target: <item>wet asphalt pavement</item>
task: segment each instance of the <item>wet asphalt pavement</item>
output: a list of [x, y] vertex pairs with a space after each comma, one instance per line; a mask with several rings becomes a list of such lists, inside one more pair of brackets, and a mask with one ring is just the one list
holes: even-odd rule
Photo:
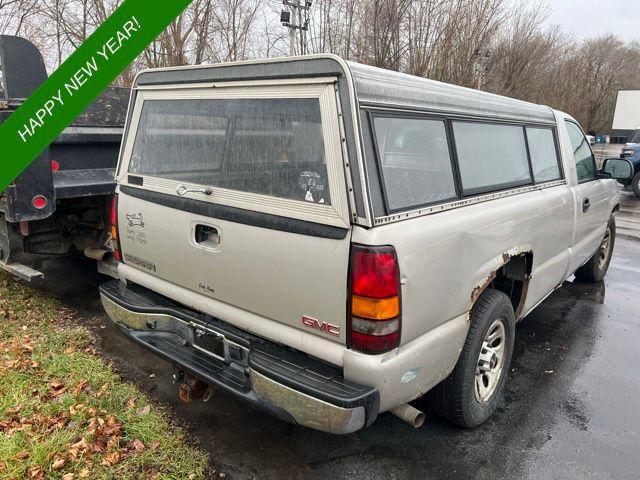
[[640, 478], [640, 262], [640, 202], [628, 192], [623, 192], [624, 203], [618, 218], [618, 235], [612, 264], [603, 285], [579, 284], [571, 279], [517, 326], [515, 351], [503, 409], [476, 430], [462, 430], [428, 414], [423, 428], [416, 431], [390, 414], [382, 414], [372, 427], [348, 436], [334, 436], [290, 425], [252, 410], [230, 396], [217, 391], [208, 403], [180, 404], [176, 386], [171, 383], [172, 368], [124, 338], [106, 322], [95, 288], [104, 279], [94, 272], [94, 264], [80, 259], [45, 261], [43, 268], [47, 278], [38, 286], [76, 310], [101, 337], [103, 349], [123, 375], [165, 405], [169, 405], [181, 423], [188, 426], [195, 444], [210, 453], [216, 468], [226, 473], [226, 478], [307, 478], [356, 479], [453, 478], [504, 479], [527, 478], [580, 478], [629, 479]]

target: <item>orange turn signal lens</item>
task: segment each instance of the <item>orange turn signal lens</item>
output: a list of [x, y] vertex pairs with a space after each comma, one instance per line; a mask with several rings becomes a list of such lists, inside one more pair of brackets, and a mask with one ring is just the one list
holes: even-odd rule
[[114, 239], [118, 239], [118, 232], [117, 227], [113, 226], [111, 228], [111, 237]]
[[370, 298], [353, 295], [352, 298], [352, 314], [359, 317], [377, 320], [385, 320], [397, 317], [400, 313], [399, 297], [397, 296], [381, 299]]

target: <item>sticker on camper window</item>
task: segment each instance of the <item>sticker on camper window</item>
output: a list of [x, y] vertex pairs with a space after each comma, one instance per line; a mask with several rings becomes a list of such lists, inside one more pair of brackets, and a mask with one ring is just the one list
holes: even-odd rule
[[309, 202], [320, 203], [325, 203], [326, 187], [326, 181], [318, 172], [308, 171], [303, 171], [300, 175], [298, 182], [301, 190], [305, 192], [305, 200]]

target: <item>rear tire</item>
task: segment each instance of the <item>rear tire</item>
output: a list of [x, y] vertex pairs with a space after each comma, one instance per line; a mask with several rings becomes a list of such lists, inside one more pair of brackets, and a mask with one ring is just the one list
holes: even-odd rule
[[632, 180], [632, 184], [631, 185], [634, 192], [637, 197], [640, 198], [640, 172], [636, 173]]
[[615, 243], [616, 228], [615, 221], [615, 217], [612, 215], [609, 220], [604, 238], [595, 254], [581, 267], [575, 272], [575, 276], [579, 281], [593, 283], [601, 282], [604, 278], [607, 272], [612, 256]]
[[513, 351], [515, 332], [515, 317], [513, 307], [508, 296], [496, 290], [488, 289], [482, 294], [473, 307], [469, 331], [460, 356], [454, 370], [449, 377], [436, 387], [430, 396], [434, 410], [449, 421], [462, 427], [470, 428], [478, 426], [484, 422], [494, 413], [502, 399], [507, 375]]

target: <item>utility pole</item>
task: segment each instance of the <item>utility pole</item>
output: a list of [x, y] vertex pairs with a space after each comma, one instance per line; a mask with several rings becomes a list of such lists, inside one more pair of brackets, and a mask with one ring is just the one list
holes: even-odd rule
[[[283, 4], [290, 9], [281, 11], [281, 23], [290, 30], [290, 57], [297, 54], [304, 55], [307, 53], [307, 43], [306, 32], [308, 31], [310, 12], [310, 8], [312, 4], [312, 0], [283, 0]], [[299, 50], [297, 53], [296, 45], [298, 32], [300, 33], [299, 42]]]

